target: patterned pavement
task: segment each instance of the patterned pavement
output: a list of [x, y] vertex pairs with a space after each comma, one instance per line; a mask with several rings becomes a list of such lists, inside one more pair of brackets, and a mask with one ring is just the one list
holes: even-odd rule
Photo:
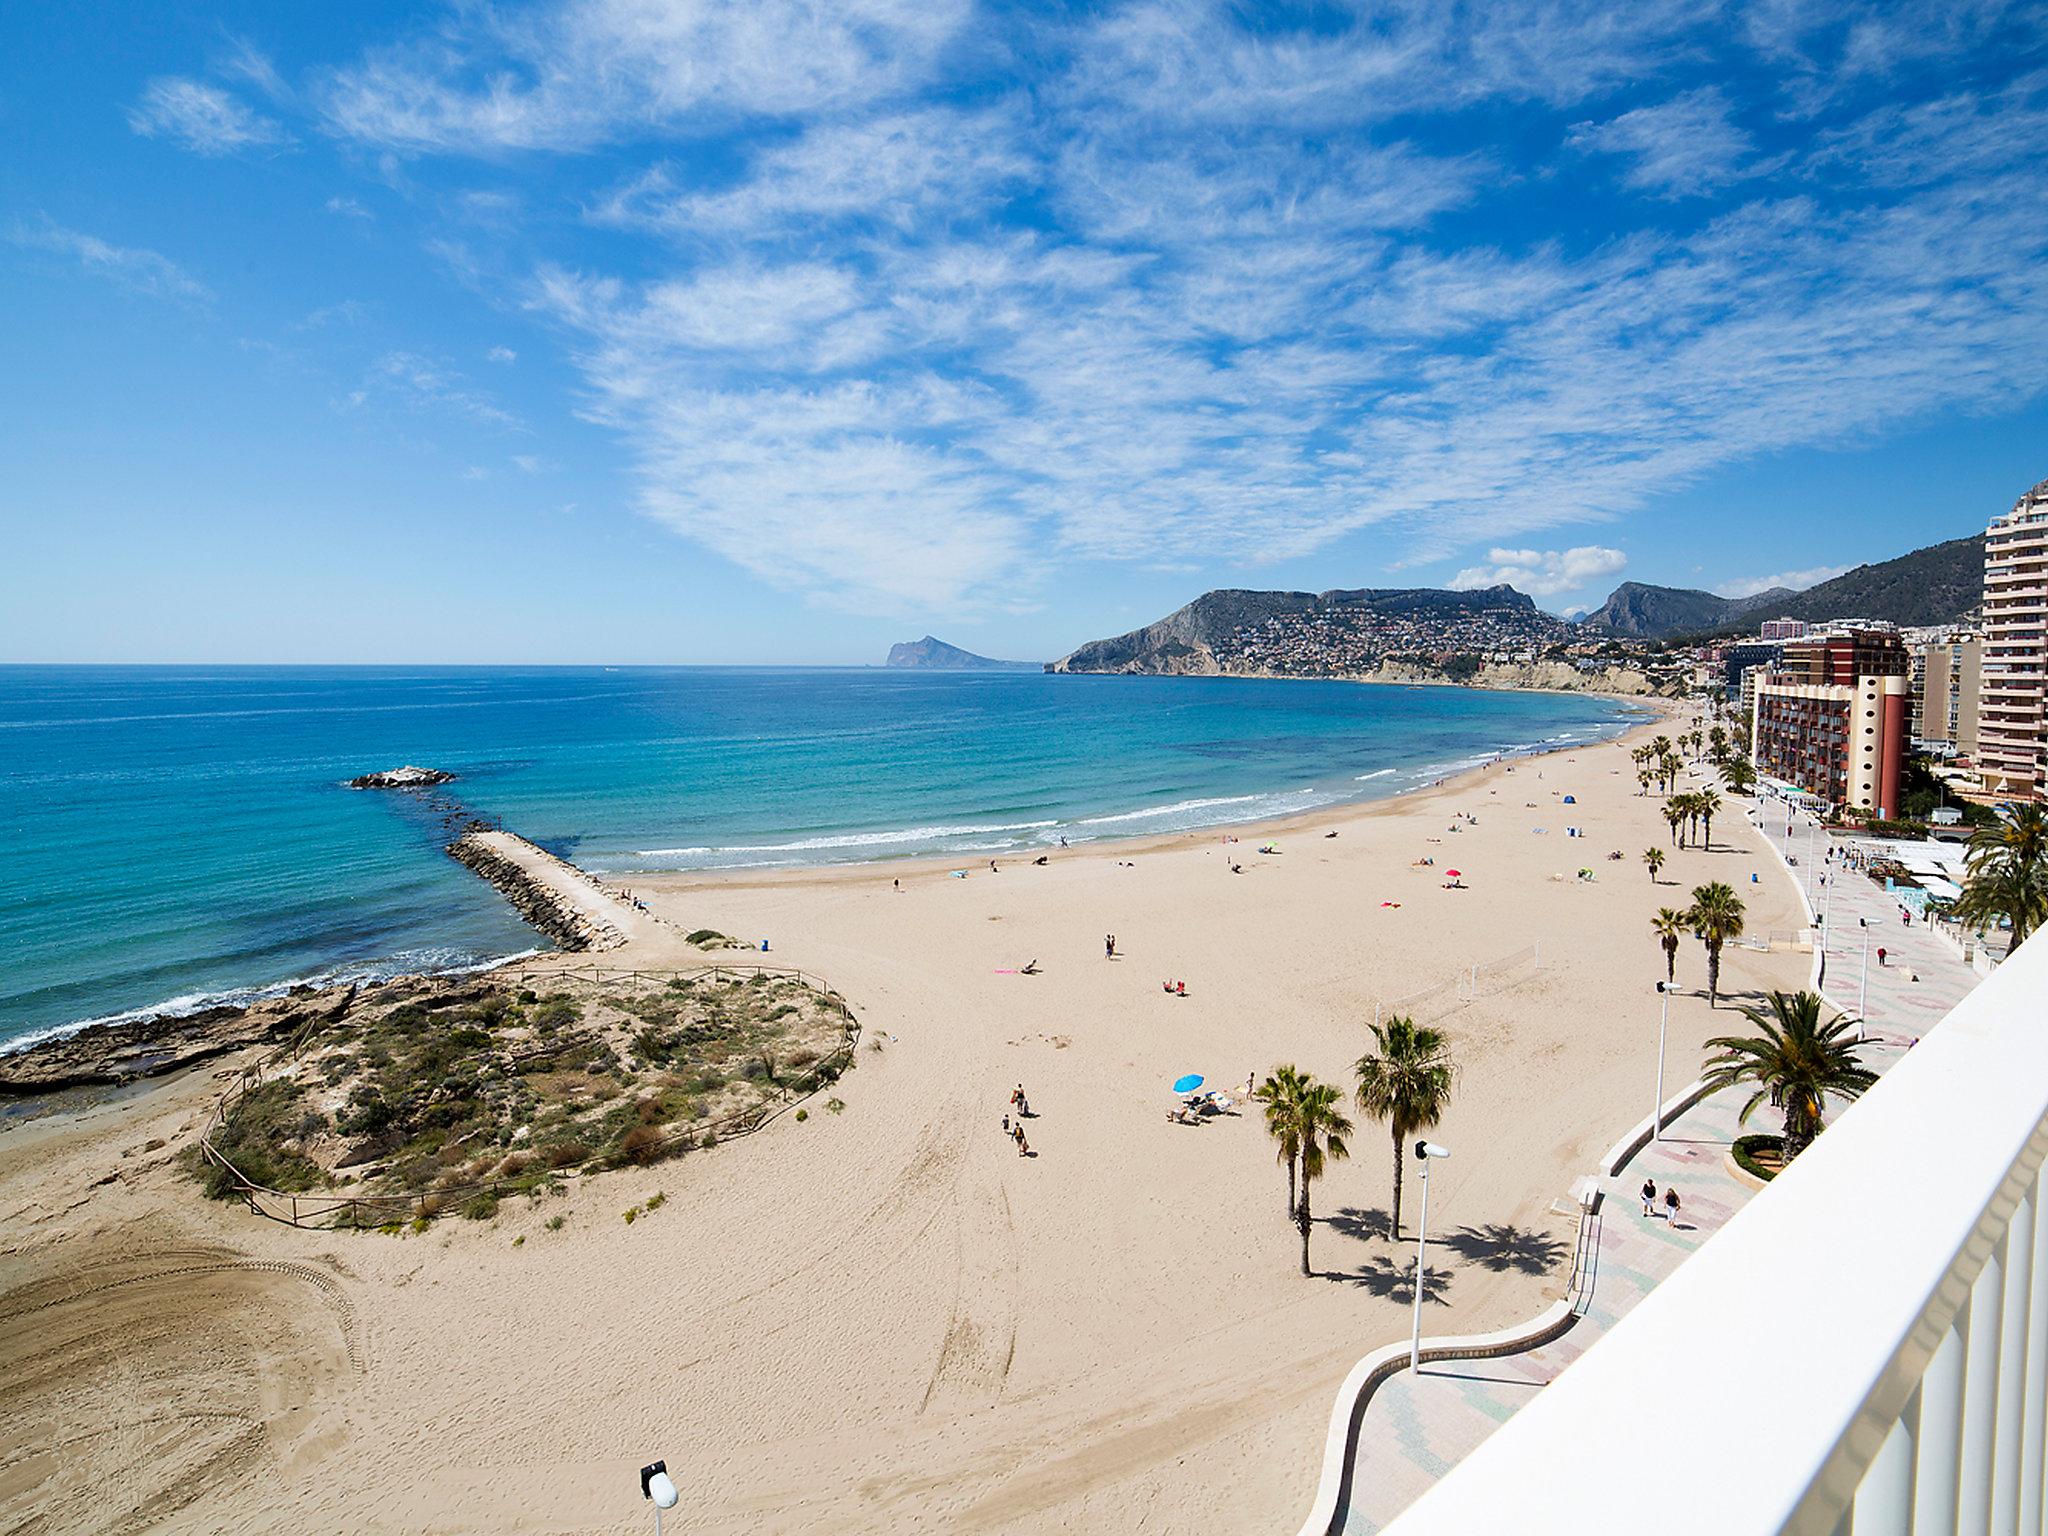
[[[1735, 1095], [1718, 1095], [1694, 1106], [1665, 1127], [1664, 1139], [1646, 1147], [1601, 1184], [1588, 1298], [1581, 1321], [1551, 1343], [1507, 1358], [1439, 1362], [1393, 1376], [1372, 1396], [1361, 1427], [1351, 1501], [1342, 1530], [1349, 1536], [1376, 1533], [1592, 1344], [1728, 1220], [1756, 1191], [1727, 1162], [1727, 1150], [1737, 1134]], [[1834, 1005], [1854, 1014], [1863, 984], [1864, 918], [1871, 924], [1867, 1019], [1872, 1046], [1865, 1059], [1882, 1072], [1974, 986], [1978, 978], [1924, 924], [1901, 924], [1898, 903], [1861, 873], [1842, 871], [1840, 856], [1815, 870], [1829, 872], [1832, 895], [1815, 880], [1833, 932], [1827, 946], [1824, 991]], [[1774, 845], [1802, 860], [1790, 873], [1806, 882], [1808, 821], [1775, 801], [1761, 801], [1762, 826]], [[1661, 1191], [1676, 1186], [1682, 1203], [1678, 1219], [1644, 1218], [1637, 1192], [1647, 1176]], [[1816, 830], [1813, 841], [1816, 860], [1827, 842]], [[1889, 950], [1884, 967], [1874, 957], [1880, 942]]]

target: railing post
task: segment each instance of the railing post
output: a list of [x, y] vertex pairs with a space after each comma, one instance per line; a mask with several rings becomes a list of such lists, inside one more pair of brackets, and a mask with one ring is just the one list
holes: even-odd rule
[[1973, 1284], [1963, 1386], [1960, 1485], [1957, 1506], [1957, 1531], [1971, 1533], [1989, 1531], [1996, 1435], [2001, 1336], [2004, 1306], [2005, 1246], [2002, 1239]]
[[1964, 1338], [1970, 1320], [1967, 1301], [1932, 1357], [1919, 1387], [1920, 1407], [1914, 1485], [1913, 1531], [1934, 1533], [1955, 1530], [1958, 1483], [1958, 1450], [1962, 1430]]
[[2031, 1191], [2015, 1210], [2004, 1240], [2005, 1275], [2001, 1323], [2001, 1352], [1997, 1373], [1996, 1410], [1989, 1531], [1995, 1536], [2017, 1536], [2021, 1464], [2021, 1436], [2031, 1292], [2036, 1278], [2033, 1274], [2035, 1197]]
[[1851, 1526], [1857, 1536], [1909, 1536], [1913, 1512], [1915, 1455], [1922, 1396], [1916, 1387], [1898, 1421], [1892, 1427], [1855, 1494], [1851, 1509]]

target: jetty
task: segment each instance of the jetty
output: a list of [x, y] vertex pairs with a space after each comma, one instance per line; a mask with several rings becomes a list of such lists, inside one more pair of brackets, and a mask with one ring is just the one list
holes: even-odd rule
[[674, 928], [589, 873], [516, 834], [503, 829], [472, 826], [446, 847], [451, 856], [497, 888], [529, 924], [567, 951], [592, 952], [612, 950], [634, 941], [680, 942]]

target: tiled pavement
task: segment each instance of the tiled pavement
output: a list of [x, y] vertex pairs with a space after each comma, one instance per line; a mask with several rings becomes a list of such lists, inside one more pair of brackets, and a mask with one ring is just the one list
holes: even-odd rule
[[[1350, 1506], [1343, 1529], [1350, 1536], [1378, 1531], [1588, 1347], [1732, 1216], [1755, 1190], [1728, 1165], [1726, 1151], [1737, 1133], [1735, 1096], [1722, 1094], [1696, 1105], [1665, 1127], [1664, 1139], [1648, 1146], [1602, 1183], [1590, 1292], [1582, 1319], [1554, 1342], [1510, 1357], [1426, 1364], [1419, 1373], [1400, 1372], [1382, 1384], [1369, 1403], [1361, 1429]], [[1825, 992], [1836, 1005], [1854, 1013], [1862, 977], [1863, 917], [1873, 924], [1868, 985], [1869, 1062], [1882, 1071], [1975, 985], [1976, 976], [1926, 927], [1901, 925], [1897, 904], [1863, 874], [1843, 873], [1832, 894]], [[1645, 1178], [1681, 1194], [1680, 1219], [1644, 1218], [1637, 1192]], [[1783, 852], [1787, 814], [1781, 803], [1763, 802], [1765, 830]], [[1789, 847], [1805, 868], [1806, 823], [1795, 816]], [[1874, 959], [1879, 942], [1890, 950], [1883, 968]]]

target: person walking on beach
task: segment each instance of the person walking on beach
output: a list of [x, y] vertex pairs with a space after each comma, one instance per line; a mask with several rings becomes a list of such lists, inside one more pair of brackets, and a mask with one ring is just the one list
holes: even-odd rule
[[1678, 1192], [1674, 1185], [1666, 1188], [1664, 1196], [1667, 1222], [1675, 1229], [1677, 1224], [1681, 1204]]
[[1648, 1218], [1653, 1216], [1658, 1192], [1653, 1181], [1646, 1179], [1639, 1192], [1644, 1216]]
[[1116, 939], [1114, 934], [1107, 934], [1105, 938], [1105, 959], [1114, 959], [1116, 952]]
[[1020, 1156], [1028, 1157], [1030, 1153], [1023, 1126], [1020, 1121], [1014, 1128], [1014, 1139]]

